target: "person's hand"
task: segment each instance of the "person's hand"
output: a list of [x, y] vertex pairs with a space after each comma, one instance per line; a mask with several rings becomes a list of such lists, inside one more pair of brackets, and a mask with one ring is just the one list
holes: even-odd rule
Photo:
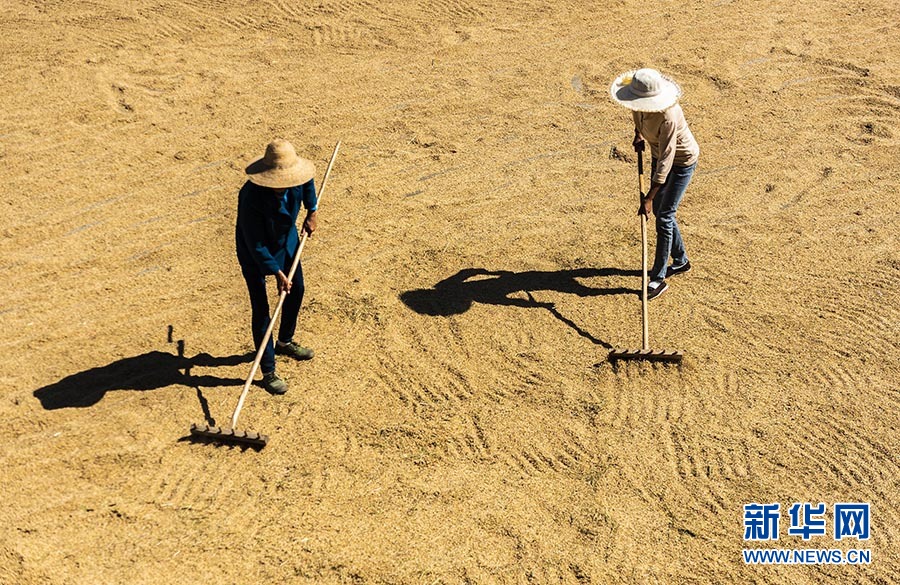
[[663, 185], [651, 182], [651, 186], [647, 194], [641, 196], [641, 201], [638, 212], [638, 215], [645, 215], [649, 217], [653, 210], [653, 201]]
[[652, 211], [652, 199], [645, 197], [641, 199], [641, 203], [638, 211], [638, 215], [644, 215], [649, 217]]
[[635, 133], [635, 136], [632, 143], [634, 148], [636, 152], [642, 152], [645, 146], [645, 142], [643, 138], [639, 133]]
[[283, 272], [279, 270], [276, 274], [276, 277], [278, 288], [279, 295], [280, 294], [285, 291], [289, 294], [291, 287], [291, 283]]
[[302, 231], [306, 233], [310, 237], [312, 237], [313, 233], [317, 228], [317, 211], [313, 211], [308, 213], [305, 219], [302, 227]]

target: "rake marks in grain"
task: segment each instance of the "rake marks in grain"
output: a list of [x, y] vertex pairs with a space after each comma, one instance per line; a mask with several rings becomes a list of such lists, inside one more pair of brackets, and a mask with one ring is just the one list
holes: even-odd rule
[[[148, 501], [162, 508], [183, 511], [209, 512], [231, 506], [240, 491], [240, 486], [235, 486], [233, 482], [216, 461], [207, 460], [198, 467], [196, 460], [183, 458], [168, 465], [161, 465], [157, 474], [149, 484], [149, 489], [145, 490], [148, 495]], [[208, 480], [216, 477], [215, 481]]]
[[568, 431], [562, 431], [556, 435], [539, 440], [533, 437], [528, 437], [527, 444], [523, 447], [518, 446], [522, 439], [498, 441], [498, 454], [500, 459], [506, 466], [522, 476], [531, 477], [546, 474], [555, 474], [571, 472], [581, 473], [593, 468], [603, 468], [607, 465], [597, 454], [593, 453], [573, 434]]
[[670, 426], [669, 430], [675, 457], [673, 463], [678, 474], [683, 480], [699, 479], [703, 481], [724, 479], [729, 480], [746, 477], [752, 473], [752, 457], [749, 445], [743, 439], [704, 435], [699, 443], [692, 442], [677, 426]]
[[469, 2], [462, 0], [429, 0], [422, 4], [422, 8], [430, 15], [434, 18], [466, 19], [472, 19], [484, 16], [483, 11]]
[[386, 351], [379, 358], [380, 362], [376, 376], [388, 390], [396, 395], [401, 402], [415, 413], [451, 408], [472, 398], [473, 392], [467, 381], [458, 373], [445, 379], [435, 380], [433, 376], [420, 375], [409, 366], [397, 360]]
[[852, 493], [877, 507], [885, 525], [898, 525], [900, 516], [892, 505], [893, 499], [888, 487], [900, 472], [900, 467], [892, 451], [888, 446], [870, 439], [871, 434], [865, 427], [849, 417], [836, 417], [829, 413], [815, 413], [789, 425], [785, 425], [781, 431], [784, 442], [801, 465], [810, 467], [809, 472], [819, 479], [823, 486], [839, 493]]

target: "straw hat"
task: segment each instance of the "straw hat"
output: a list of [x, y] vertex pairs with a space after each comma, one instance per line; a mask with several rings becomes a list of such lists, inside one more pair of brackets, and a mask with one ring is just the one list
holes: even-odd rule
[[297, 186], [305, 183], [314, 177], [315, 173], [314, 163], [298, 156], [292, 144], [286, 140], [276, 139], [267, 145], [265, 155], [251, 163], [245, 170], [249, 180], [253, 183], [265, 187], [279, 189]]
[[617, 77], [610, 87], [610, 94], [613, 100], [623, 106], [632, 110], [643, 112], [661, 112], [674, 105], [682, 94], [681, 88], [672, 80], [654, 69], [645, 68], [625, 73]]

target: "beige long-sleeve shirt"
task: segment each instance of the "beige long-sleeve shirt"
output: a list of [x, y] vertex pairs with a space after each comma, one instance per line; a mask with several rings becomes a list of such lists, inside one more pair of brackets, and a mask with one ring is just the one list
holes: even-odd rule
[[690, 166], [698, 161], [700, 152], [699, 145], [690, 130], [682, 109], [677, 103], [663, 112], [643, 112], [633, 111], [635, 127], [650, 145], [652, 155], [657, 161], [655, 172], [651, 178], [654, 183], [660, 184], [664, 183], [673, 165], [682, 166]]

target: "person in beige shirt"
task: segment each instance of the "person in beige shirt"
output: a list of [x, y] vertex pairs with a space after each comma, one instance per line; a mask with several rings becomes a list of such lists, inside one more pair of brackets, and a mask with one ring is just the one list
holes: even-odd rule
[[[611, 86], [611, 96], [618, 103], [632, 110], [635, 132], [633, 144], [636, 150], [643, 150], [645, 143], [649, 143], [652, 157], [650, 189], [642, 198], [638, 213], [648, 215], [652, 212], [655, 216], [657, 237], [654, 263], [649, 273], [648, 299], [653, 299], [669, 289], [665, 278], [690, 271], [691, 266], [676, 219], [676, 212], [694, 172], [699, 158], [700, 150], [677, 101], [682, 91], [675, 82], [663, 76], [657, 70], [645, 68], [619, 76]], [[671, 256], [672, 264], [667, 263]]]

